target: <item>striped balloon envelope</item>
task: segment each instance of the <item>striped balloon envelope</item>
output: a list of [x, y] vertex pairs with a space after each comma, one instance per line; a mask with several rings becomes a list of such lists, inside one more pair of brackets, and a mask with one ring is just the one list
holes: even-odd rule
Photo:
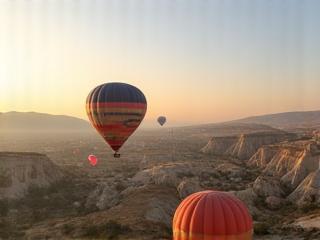
[[173, 239], [176, 240], [252, 240], [252, 219], [245, 205], [238, 199], [229, 193], [216, 191], [203, 191], [191, 195], [184, 199], [176, 210], [173, 221]]
[[115, 152], [115, 157], [119, 157], [118, 151], [125, 142], [141, 123], [145, 115], [147, 108], [147, 103], [144, 94], [137, 88], [131, 85], [124, 83], [113, 82], [100, 85], [93, 89], [89, 94], [86, 101], [86, 109], [89, 120], [94, 127]]

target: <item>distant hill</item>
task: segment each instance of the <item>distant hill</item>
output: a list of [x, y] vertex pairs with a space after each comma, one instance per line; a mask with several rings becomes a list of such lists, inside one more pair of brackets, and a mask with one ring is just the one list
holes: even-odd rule
[[75, 117], [66, 116], [62, 115], [53, 115], [41, 113], [31, 112], [8, 112], [6, 113], [0, 113], [0, 131], [33, 131], [31, 132], [38, 131], [89, 131], [91, 128], [89, 122]]
[[240, 134], [244, 134], [262, 132], [282, 132], [278, 129], [276, 129], [267, 125], [261, 124], [251, 123], [230, 122], [226, 123], [222, 123], [206, 124], [175, 128], [175, 134], [181, 133], [188, 134], [192, 136], [196, 135], [207, 136], [210, 138], [214, 136], [216, 137], [221, 136], [236, 136]]
[[[264, 132], [275, 131], [275, 128], [287, 129], [296, 128], [306, 128], [315, 127], [320, 129], [320, 111], [307, 111], [305, 112], [293, 112], [270, 114], [268, 115], [254, 116], [223, 123], [195, 125], [175, 128], [176, 133], [180, 132], [189, 133], [207, 134], [213, 136], [235, 135], [243, 133], [258, 132]], [[91, 131], [93, 129], [88, 121], [74, 117], [62, 115], [54, 115], [42, 113], [30, 112], [9, 112], [5, 113], [0, 113], [0, 131], [28, 131], [32, 132], [37, 131]]]
[[239, 120], [231, 121], [234, 123], [251, 123], [268, 125], [272, 127], [285, 129], [294, 128], [304, 128], [315, 127], [320, 128], [320, 111], [300, 111], [298, 112], [291, 112], [271, 114], [258, 116], [254, 116], [245, 118]]

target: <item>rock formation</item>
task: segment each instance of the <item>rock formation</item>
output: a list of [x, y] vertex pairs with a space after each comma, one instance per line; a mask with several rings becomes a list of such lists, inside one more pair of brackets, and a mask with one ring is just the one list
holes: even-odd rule
[[285, 195], [285, 194], [280, 185], [279, 179], [271, 177], [262, 175], [255, 180], [255, 181], [253, 185], [253, 189], [256, 194], [261, 197], [267, 198], [269, 196], [281, 197]]
[[295, 138], [295, 135], [280, 131], [276, 131], [274, 132], [264, 132], [258, 133], [242, 134], [239, 136], [214, 137], [210, 140], [206, 146], [201, 149], [201, 152], [208, 154], [224, 155], [236, 157], [243, 160], [248, 159], [262, 146], [270, 144], [277, 143]]
[[281, 143], [262, 147], [252, 156], [252, 157], [248, 162], [249, 165], [258, 167], [262, 169], [262, 173], [255, 181], [253, 185], [253, 189], [258, 196], [263, 197], [270, 208], [277, 208], [278, 206], [277, 201], [281, 206], [279, 199], [284, 198], [299, 206], [303, 206], [305, 204], [316, 203], [320, 203], [320, 172], [319, 168], [320, 158], [320, 145], [313, 139]]
[[49, 158], [45, 155], [36, 153], [8, 152], [0, 152], [0, 198], [18, 198], [23, 197], [26, 192], [30, 186], [43, 187], [49, 186], [52, 183], [57, 181], [63, 177], [63, 175], [59, 168], [51, 162]]
[[318, 214], [314, 214], [314, 215], [305, 216], [295, 220], [293, 224], [295, 226], [301, 227], [301, 228], [306, 230], [315, 229], [320, 230], [320, 216]]
[[181, 181], [177, 188], [177, 190], [179, 194], [180, 199], [183, 199], [189, 195], [193, 193], [198, 192], [202, 190], [203, 190], [201, 186], [198, 178], [193, 178], [191, 179], [185, 179]]
[[255, 203], [255, 198], [256, 200], [258, 196], [257, 195], [253, 190], [252, 188], [249, 188], [244, 190], [238, 191], [231, 191], [231, 193], [235, 195], [238, 198], [244, 202], [248, 208], [250, 213], [254, 216], [256, 216], [260, 214], [260, 211], [256, 208]]
[[167, 163], [169, 164], [164, 164], [160, 166], [155, 166], [155, 167], [138, 172], [132, 179], [132, 183], [136, 186], [140, 186], [149, 184], [162, 185], [172, 187], [177, 187], [185, 176], [193, 176], [197, 174], [197, 169], [193, 168], [190, 164], [186, 163]]
[[100, 210], [104, 210], [114, 206], [118, 203], [120, 199], [120, 195], [118, 191], [116, 190], [115, 186], [111, 186], [107, 184], [101, 184], [97, 186], [97, 187], [88, 197], [85, 206], [87, 208], [97, 207]]
[[268, 208], [272, 210], [276, 210], [280, 208], [284, 205], [285, 202], [283, 198], [278, 197], [274, 196], [270, 196], [266, 198], [265, 203], [267, 204]]
[[265, 145], [267, 146], [260, 147], [254, 155], [249, 159], [248, 164], [249, 165], [257, 166], [258, 167], [262, 169], [265, 168], [275, 154], [279, 151], [279, 147], [276, 147], [272, 145]]
[[320, 142], [320, 130], [317, 130], [313, 131], [312, 135], [313, 133], [313, 137], [316, 141]]
[[293, 142], [261, 147], [257, 152], [248, 162], [249, 165], [254, 165], [264, 169], [264, 175], [279, 177], [281, 183], [291, 190], [293, 190], [312, 172], [318, 169], [319, 165], [320, 157], [320, 146], [313, 141], [307, 140], [303, 141], [297, 141]]
[[235, 136], [228, 136], [224, 137], [214, 137], [208, 142], [206, 146], [201, 149], [200, 151], [204, 153], [209, 154], [224, 155], [230, 152], [230, 150], [229, 149], [233, 147], [237, 141], [239, 137]]
[[297, 203], [299, 205], [303, 205], [307, 203], [320, 203], [320, 169], [317, 170], [309, 174], [293, 192], [289, 195], [288, 199], [293, 202]]

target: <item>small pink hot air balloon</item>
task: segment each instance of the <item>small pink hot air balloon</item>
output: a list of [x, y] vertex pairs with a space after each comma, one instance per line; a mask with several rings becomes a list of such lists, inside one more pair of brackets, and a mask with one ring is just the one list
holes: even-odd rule
[[96, 156], [94, 155], [89, 155], [88, 158], [89, 161], [92, 166], [95, 166], [97, 164], [98, 160]]

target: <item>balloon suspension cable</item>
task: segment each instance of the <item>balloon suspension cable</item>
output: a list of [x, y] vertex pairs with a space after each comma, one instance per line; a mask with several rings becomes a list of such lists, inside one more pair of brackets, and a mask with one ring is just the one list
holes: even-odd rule
[[114, 157], [115, 158], [120, 158], [120, 153], [119, 153], [116, 151], [115, 150]]

